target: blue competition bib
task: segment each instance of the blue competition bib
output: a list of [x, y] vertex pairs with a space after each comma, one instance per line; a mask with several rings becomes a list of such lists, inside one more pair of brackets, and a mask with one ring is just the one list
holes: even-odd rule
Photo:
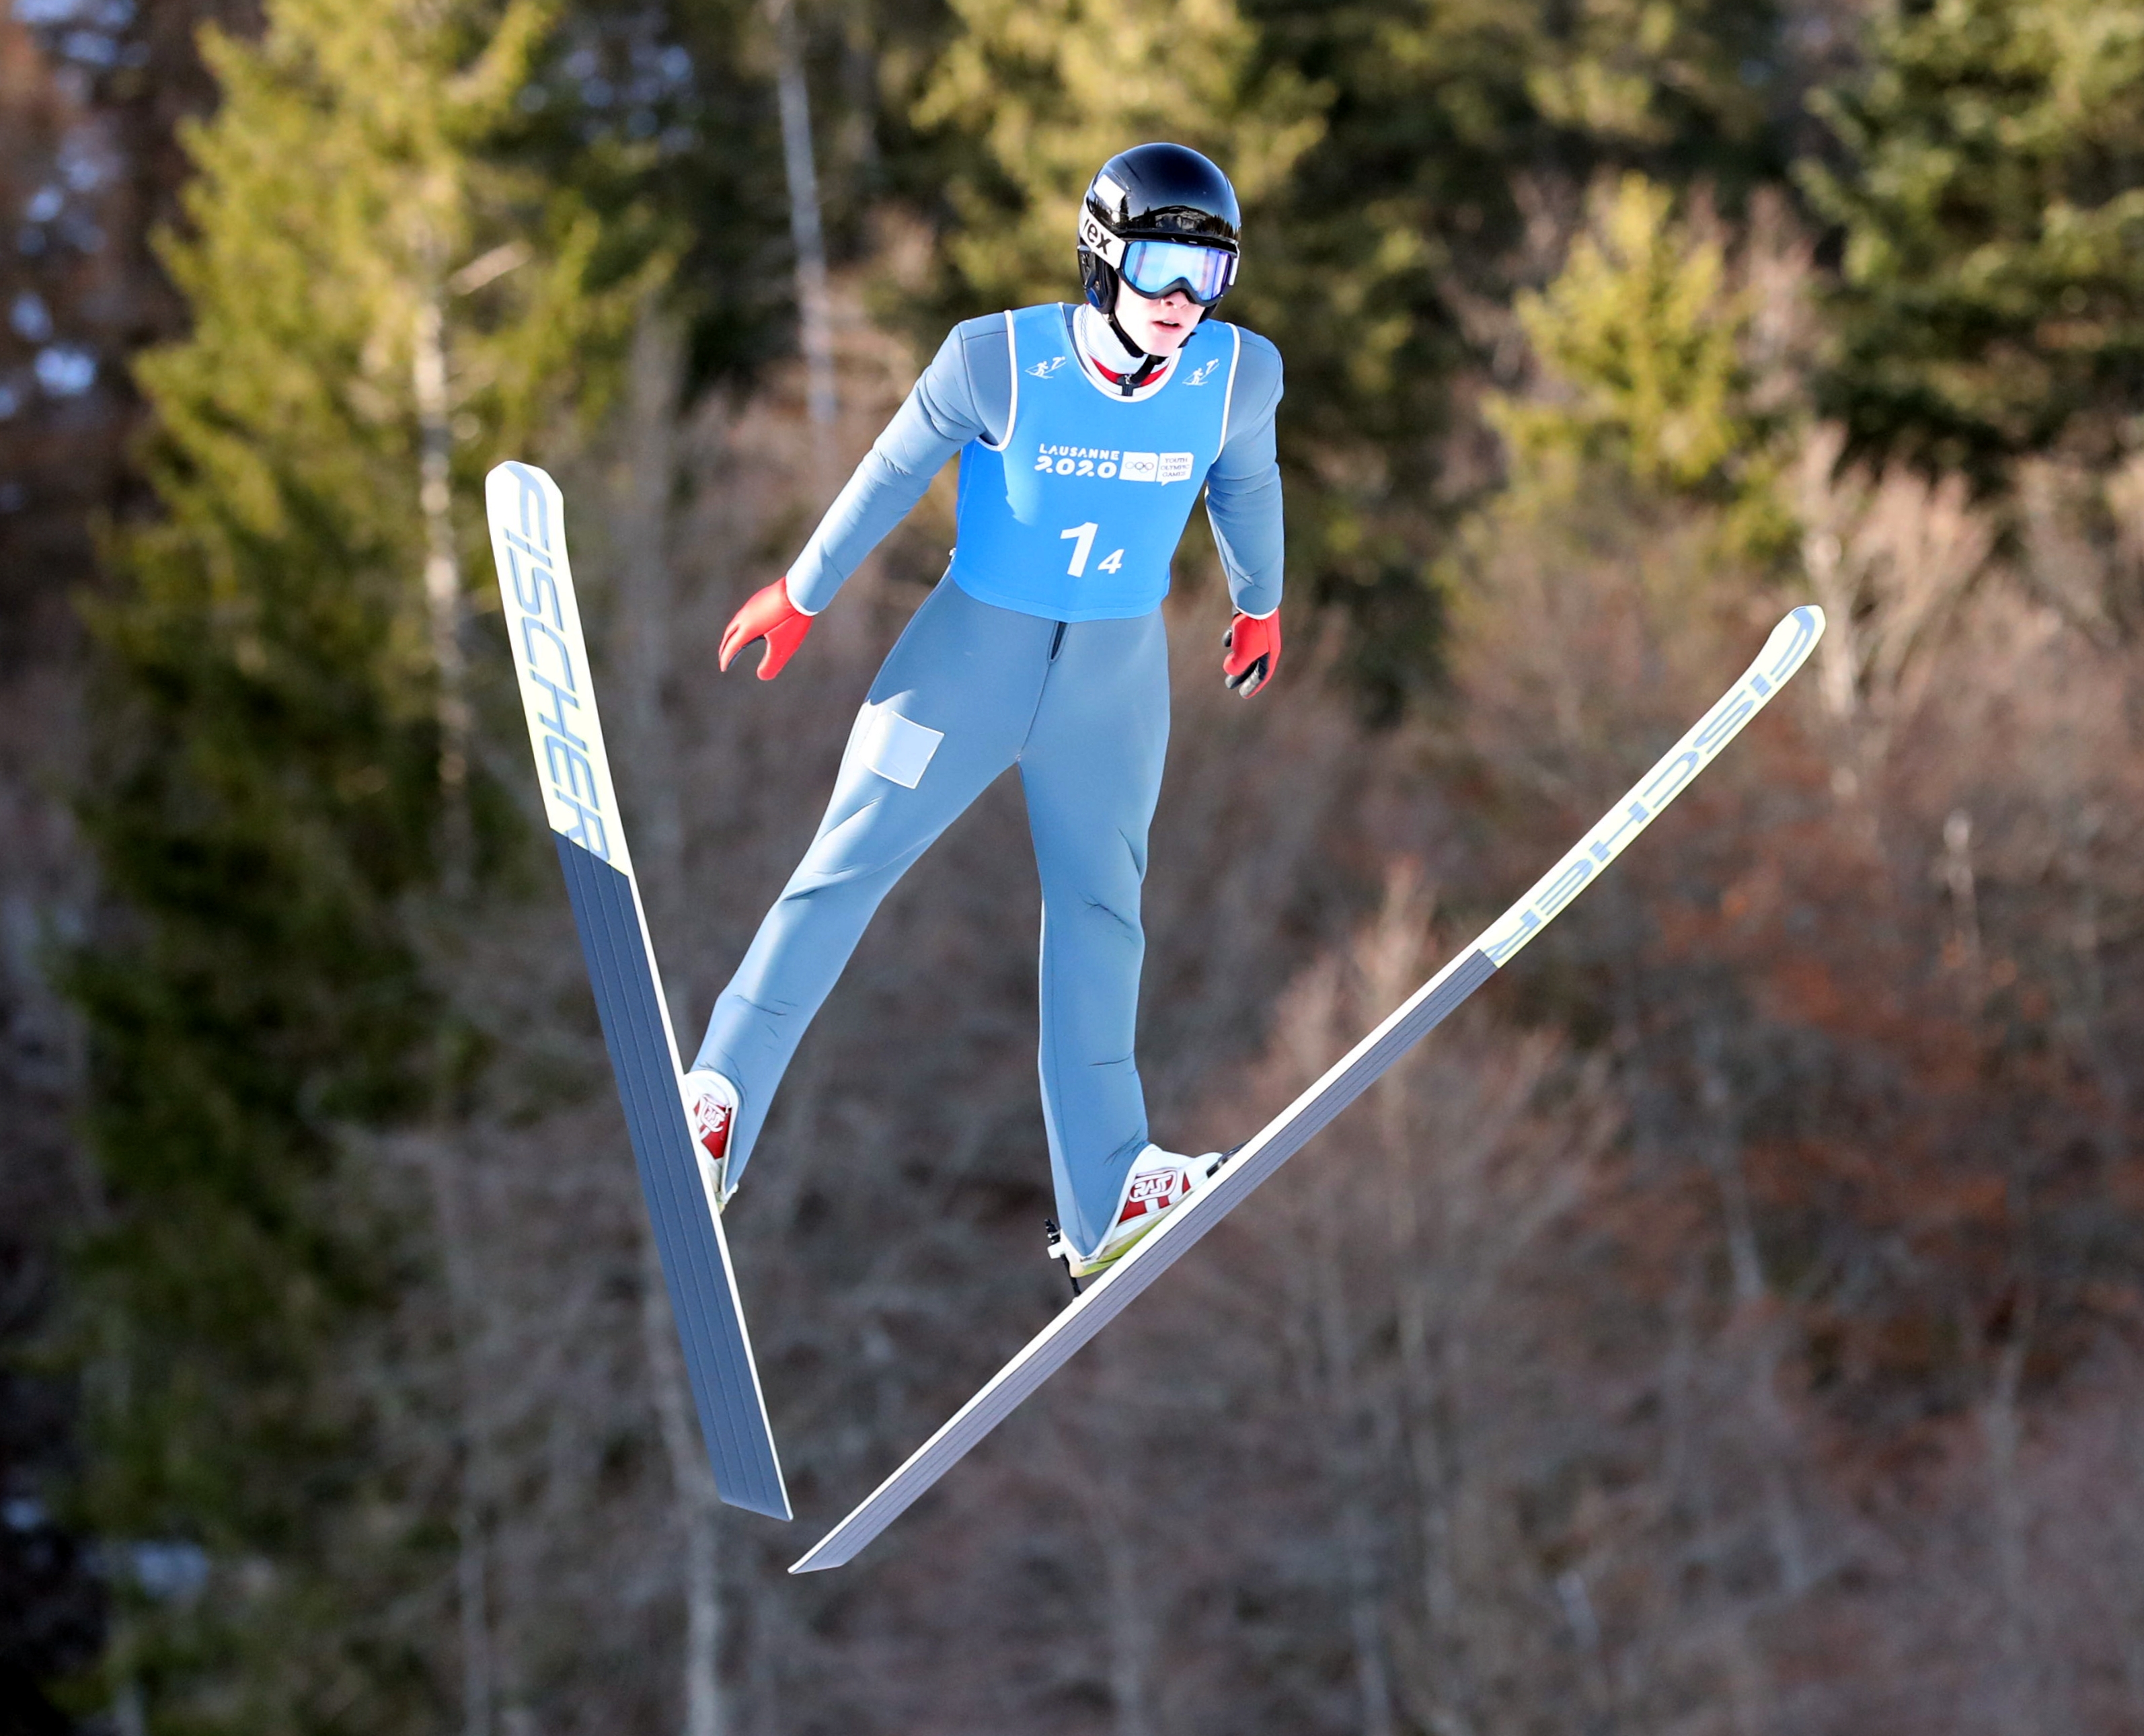
[[1104, 393], [1082, 370], [1063, 305], [1050, 304], [1006, 313], [1013, 387], [1010, 421], [1002, 448], [973, 440], [960, 453], [956, 545], [948, 576], [975, 599], [1028, 614], [1066, 622], [1134, 618], [1157, 608], [1169, 588], [1171, 557], [1223, 437], [1240, 341], [1236, 328], [1207, 319], [1194, 331], [1174, 365], [1171, 378], [1149, 399], [1134, 403]]

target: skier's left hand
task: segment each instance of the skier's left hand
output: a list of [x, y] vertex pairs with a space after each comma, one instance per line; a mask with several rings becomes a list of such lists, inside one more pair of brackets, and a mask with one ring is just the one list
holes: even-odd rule
[[1277, 670], [1282, 651], [1281, 619], [1277, 610], [1262, 619], [1237, 612], [1223, 642], [1228, 654], [1223, 662], [1224, 685], [1249, 698], [1266, 685]]

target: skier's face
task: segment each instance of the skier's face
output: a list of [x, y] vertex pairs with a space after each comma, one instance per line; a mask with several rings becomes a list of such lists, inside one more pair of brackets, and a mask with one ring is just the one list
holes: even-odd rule
[[1127, 336], [1149, 355], [1164, 357], [1176, 355], [1204, 316], [1204, 310], [1178, 290], [1158, 299], [1149, 299], [1131, 288], [1129, 283], [1120, 283], [1115, 315]]

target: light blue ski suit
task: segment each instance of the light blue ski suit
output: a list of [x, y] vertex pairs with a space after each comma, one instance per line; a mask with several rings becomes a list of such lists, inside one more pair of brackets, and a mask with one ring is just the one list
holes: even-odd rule
[[732, 1179], [744, 1168], [783, 1071], [882, 898], [943, 830], [1009, 766], [1020, 766], [1042, 886], [1040, 1075], [1059, 1215], [1074, 1245], [1091, 1251], [1104, 1235], [1149, 1126], [1133, 1049], [1144, 943], [1139, 895], [1169, 726], [1166, 641], [1159, 609], [1174, 546], [1201, 480], [1235, 607], [1263, 617], [1280, 603], [1283, 528], [1273, 423], [1282, 387], [1279, 355], [1264, 339], [1208, 319], [1193, 335], [1159, 392], [1129, 403], [1086, 369], [1074, 340], [1071, 308], [1049, 305], [956, 326], [788, 573], [790, 598], [816, 613], [957, 450], [962, 456], [957, 544], [951, 566], [887, 657], [858, 717], [819, 833], [717, 1003], [695, 1064], [728, 1076], [742, 1099], [731, 1142]]

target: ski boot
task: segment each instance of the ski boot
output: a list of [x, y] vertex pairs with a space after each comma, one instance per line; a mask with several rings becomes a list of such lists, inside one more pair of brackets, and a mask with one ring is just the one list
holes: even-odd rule
[[682, 1075], [681, 1084], [687, 1124], [693, 1143], [703, 1185], [711, 1210], [719, 1214], [736, 1189], [729, 1178], [728, 1152], [730, 1137], [740, 1100], [737, 1087], [726, 1076], [709, 1069], [697, 1069]]
[[1076, 1296], [1081, 1279], [1098, 1275], [1116, 1262], [1159, 1223], [1164, 1214], [1207, 1184], [1225, 1161], [1224, 1154], [1216, 1152], [1193, 1157], [1170, 1153], [1149, 1143], [1133, 1161], [1127, 1176], [1118, 1212], [1097, 1250], [1083, 1258], [1053, 1222], [1047, 1223], [1049, 1257], [1064, 1260]]

